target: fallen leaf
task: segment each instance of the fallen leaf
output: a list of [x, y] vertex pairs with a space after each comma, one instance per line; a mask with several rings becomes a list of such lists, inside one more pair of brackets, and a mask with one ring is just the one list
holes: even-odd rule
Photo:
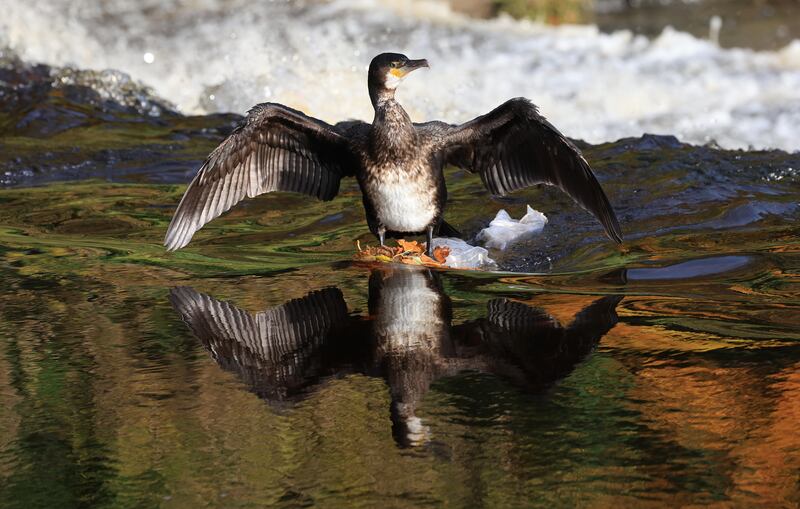
[[354, 260], [362, 262], [375, 262], [388, 263], [392, 262], [410, 265], [422, 265], [430, 267], [443, 267], [450, 250], [447, 246], [439, 246], [434, 249], [432, 258], [425, 254], [425, 245], [415, 241], [407, 241], [400, 239], [397, 246], [393, 247], [387, 246], [362, 247], [358, 241], [356, 243], [357, 252], [354, 256]]
[[407, 241], [403, 239], [400, 239], [396, 241], [404, 253], [424, 253], [424, 246], [416, 241]]
[[436, 246], [433, 251], [433, 258], [438, 262], [444, 264], [446, 260], [450, 253], [449, 247], [445, 246]]

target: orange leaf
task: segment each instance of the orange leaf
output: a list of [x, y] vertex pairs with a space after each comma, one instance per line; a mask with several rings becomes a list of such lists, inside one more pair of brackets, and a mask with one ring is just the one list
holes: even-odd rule
[[430, 267], [441, 267], [445, 261], [450, 252], [449, 248], [445, 246], [436, 247], [433, 251], [433, 258], [425, 255], [425, 245], [415, 241], [407, 241], [400, 239], [396, 247], [385, 246], [363, 247], [357, 241], [356, 246], [358, 250], [354, 257], [355, 261], [367, 262], [372, 263], [377, 262], [388, 263], [392, 262], [410, 265], [422, 265]]
[[441, 263], [434, 259], [423, 254], [419, 256], [420, 261], [425, 265], [429, 266], [433, 266], [437, 267], [441, 266]]
[[433, 258], [440, 263], [445, 263], [447, 257], [450, 253], [449, 247], [445, 246], [436, 246], [433, 251]]
[[422, 253], [424, 250], [423, 246], [416, 241], [407, 241], [403, 239], [399, 239], [397, 242], [404, 252]]

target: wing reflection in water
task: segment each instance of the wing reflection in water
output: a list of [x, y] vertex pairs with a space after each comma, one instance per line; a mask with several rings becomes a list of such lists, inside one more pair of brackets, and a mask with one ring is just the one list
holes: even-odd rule
[[292, 398], [328, 373], [323, 351], [330, 346], [329, 337], [336, 326], [345, 324], [348, 319], [346, 304], [340, 291], [335, 288], [327, 288], [253, 315], [229, 303], [220, 301], [187, 287], [172, 289], [170, 297], [173, 306], [221, 368], [235, 372], [260, 397], [272, 403], [279, 403]]
[[525, 390], [536, 392], [569, 374], [617, 322], [616, 307], [622, 297], [610, 296], [598, 299], [578, 313], [570, 325], [565, 327], [544, 311], [516, 301], [497, 299], [488, 301], [486, 318], [453, 325], [450, 298], [444, 293], [440, 273], [411, 267], [373, 269], [369, 281], [369, 316], [349, 316], [342, 292], [336, 288], [325, 288], [254, 315], [187, 287], [173, 288], [170, 298], [174, 307], [221, 368], [237, 373], [253, 392], [272, 405], [286, 405], [313, 391], [325, 377], [355, 373], [384, 378], [391, 393], [391, 415], [394, 436], [400, 447], [425, 443], [432, 433], [414, 413], [434, 380], [469, 370], [494, 374]]

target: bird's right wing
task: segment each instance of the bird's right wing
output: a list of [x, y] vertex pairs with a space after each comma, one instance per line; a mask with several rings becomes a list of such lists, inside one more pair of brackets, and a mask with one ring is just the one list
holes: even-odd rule
[[210, 154], [185, 192], [168, 228], [164, 243], [169, 251], [183, 248], [201, 227], [228, 210], [243, 199], [274, 191], [300, 192], [323, 200], [331, 200], [338, 192], [341, 177], [353, 174], [356, 162], [346, 136], [328, 124], [280, 104], [264, 103], [251, 109], [244, 124], [239, 127]]

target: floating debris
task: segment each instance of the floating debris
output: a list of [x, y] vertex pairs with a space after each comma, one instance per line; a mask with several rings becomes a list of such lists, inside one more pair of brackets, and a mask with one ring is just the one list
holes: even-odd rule
[[358, 251], [354, 256], [354, 260], [361, 262], [366, 262], [397, 263], [409, 265], [415, 265], [431, 267], [445, 267], [447, 257], [450, 253], [450, 249], [446, 246], [438, 246], [434, 247], [431, 258], [425, 254], [425, 245], [416, 241], [408, 241], [401, 239], [397, 241], [398, 245], [394, 247], [388, 246], [361, 247], [360, 241], [356, 241], [356, 247]]
[[477, 240], [482, 241], [487, 248], [494, 248], [505, 250], [510, 245], [529, 238], [541, 232], [548, 221], [546, 216], [528, 205], [526, 214], [519, 220], [513, 219], [505, 210], [501, 209], [490, 223], [488, 227], [480, 231], [477, 236]]
[[446, 261], [446, 266], [450, 268], [461, 269], [494, 270], [498, 268], [496, 261], [491, 258], [487, 249], [479, 246], [474, 246], [459, 238], [447, 237], [441, 238], [434, 238], [433, 243], [434, 249], [438, 246], [446, 246], [450, 251]]

